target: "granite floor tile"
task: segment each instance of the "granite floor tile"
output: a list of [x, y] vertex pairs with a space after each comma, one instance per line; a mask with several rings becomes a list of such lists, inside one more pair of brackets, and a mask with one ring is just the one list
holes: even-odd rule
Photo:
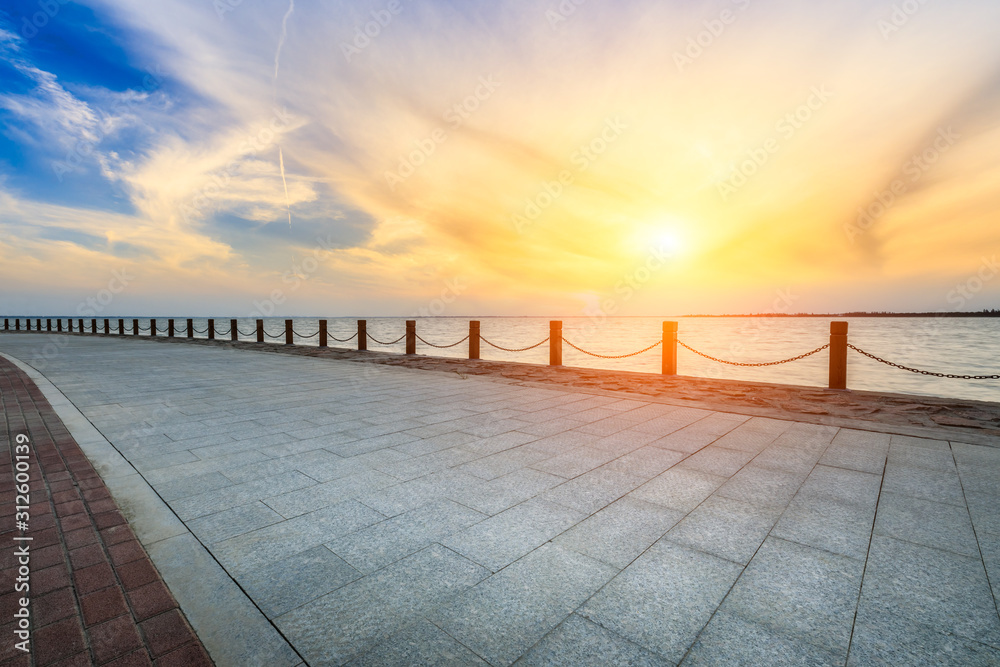
[[322, 545], [279, 561], [271, 563], [241, 575], [239, 579], [240, 584], [268, 617], [272, 619], [299, 607], [361, 577], [360, 573]]
[[494, 665], [510, 665], [568, 617], [570, 613], [616, 574], [616, 569], [580, 554], [547, 544], [470, 589], [431, 615], [430, 619], [447, 633]]
[[934, 627], [940, 631], [994, 646], [1000, 646], [1000, 620], [997, 616], [995, 602], [987, 579], [982, 560], [881, 536], [874, 535], [872, 542], [858, 613], [873, 616], [899, 616], [924, 626]]
[[655, 503], [686, 513], [694, 509], [713, 493], [726, 481], [725, 477], [675, 467], [665, 472], [629, 493], [630, 497]]
[[796, 638], [789, 638], [759, 623], [745, 619], [736, 614], [721, 610], [714, 615], [681, 665], [693, 667], [713, 667], [720, 665], [739, 667], [841, 667], [844, 663], [846, 652], [832, 652]]
[[950, 551], [972, 557], [979, 557], [979, 548], [968, 511], [965, 507], [907, 497], [883, 491], [880, 497], [874, 531], [878, 534], [931, 547]]
[[723, 497], [712, 496], [689, 514], [665, 535], [663, 539], [742, 564], [748, 563], [765, 539], [780, 514], [780, 510], [760, 507]]
[[426, 620], [420, 619], [376, 646], [371, 650], [360, 657], [348, 663], [348, 667], [411, 667], [415, 665], [433, 665], [443, 667], [487, 667], [488, 664], [460, 643]]
[[847, 654], [864, 568], [863, 562], [776, 538], [769, 538], [761, 547], [723, 604], [723, 609], [760, 624], [781, 635], [823, 648], [843, 660]]
[[229, 572], [237, 575], [286, 558], [384, 520], [384, 516], [357, 502], [349, 501], [277, 523], [212, 544], [209, 548], [213, 554]]
[[326, 547], [339, 556], [360, 572], [367, 574], [405, 557], [487, 518], [488, 516], [444, 498], [326, 543]]
[[585, 518], [586, 514], [537, 498], [533, 498], [451, 536], [441, 542], [447, 547], [494, 572], [500, 570]]
[[573, 550], [622, 569], [658, 540], [685, 515], [681, 512], [625, 496], [553, 539], [554, 544]]
[[754, 457], [754, 453], [717, 447], [713, 445], [705, 448], [695, 453], [681, 462], [678, 467], [725, 477], [732, 477]]
[[375, 573], [357, 580], [277, 618], [277, 625], [310, 664], [341, 664], [361, 657], [451, 597], [476, 584], [488, 575], [487, 571], [439, 545], [432, 546]]
[[576, 614], [572, 614], [534, 646], [514, 664], [518, 667], [673, 667], [672, 663], [634, 643]]
[[743, 569], [738, 564], [661, 540], [652, 547], [583, 605], [578, 612], [583, 617], [675, 663], [680, 661], [720, 604]]

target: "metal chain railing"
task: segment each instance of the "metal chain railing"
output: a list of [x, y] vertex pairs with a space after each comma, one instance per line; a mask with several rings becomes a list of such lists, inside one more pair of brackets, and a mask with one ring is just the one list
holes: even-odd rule
[[416, 339], [429, 346], [434, 348], [443, 349], [451, 348], [461, 344], [469, 340], [470, 336], [468, 335], [461, 340], [455, 343], [448, 345], [437, 345], [429, 342], [424, 339], [420, 336], [416, 334]]
[[297, 332], [293, 329], [293, 335], [298, 337], [302, 339], [309, 339], [315, 337], [319, 335], [319, 331], [316, 332], [310, 335], [304, 335]]
[[513, 349], [504, 347], [493, 343], [481, 336], [480, 340], [497, 349], [508, 352], [521, 352], [530, 350], [538, 347], [549, 341], [549, 337], [534, 345], [523, 348]]
[[381, 345], [386, 346], [392, 345], [400, 342], [406, 337], [405, 333], [399, 338], [394, 341], [390, 342], [384, 342], [380, 341], [375, 338], [370, 334], [366, 332], [367, 337], [372, 341], [377, 344]]
[[196, 334], [207, 334], [208, 332], [208, 327], [206, 326], [205, 330], [200, 330], [195, 327], [192, 327], [193, 332]]
[[353, 335], [346, 339], [340, 339], [328, 334], [329, 338], [337, 342], [345, 343], [350, 341], [357, 337], [357, 331]]
[[216, 336], [221, 336], [226, 337], [231, 335], [232, 331], [232, 327], [230, 327], [228, 331], [224, 332], [216, 331]]
[[265, 330], [263, 333], [265, 337], [275, 340], [282, 339], [284, 338], [284, 333], [283, 333], [276, 335], [272, 335]]
[[889, 361], [861, 349], [849, 343], [847, 347], [855, 351], [880, 363], [896, 368], [918, 374], [929, 376], [952, 379], [991, 380], [1000, 380], [1000, 374], [976, 376], [970, 375], [961, 375], [941, 373], [918, 369], [909, 367]]
[[735, 366], [746, 367], [759, 367], [772, 366], [797, 361], [815, 354], [830, 347], [830, 345], [826, 344], [809, 352], [793, 357], [779, 361], [758, 363], [741, 362], [737, 362], [720, 359], [701, 352], [678, 340], [677, 343], [683, 347], [696, 354], [705, 358], [721, 363]]
[[591, 352], [582, 349], [571, 342], [567, 338], [561, 339], [571, 347], [580, 352], [593, 357], [605, 359], [620, 359], [633, 357], [642, 354], [651, 350], [662, 344], [662, 340], [659, 340], [653, 344], [639, 351], [620, 355], [604, 355]]
[[257, 333], [254, 331], [252, 331], [248, 333], [244, 333], [243, 331], [238, 328], [237, 327], [237, 331], [238, 335], [243, 336], [250, 337], [248, 336], [253, 336]]

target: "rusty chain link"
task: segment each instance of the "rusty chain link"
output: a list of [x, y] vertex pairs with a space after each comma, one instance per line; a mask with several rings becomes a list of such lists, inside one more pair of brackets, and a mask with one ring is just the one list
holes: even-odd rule
[[483, 342], [497, 349], [508, 352], [521, 352], [530, 350], [536, 348], [549, 341], [549, 337], [536, 344], [528, 347], [516, 349], [506, 348], [495, 344], [486, 339], [481, 336], [480, 339]]
[[946, 374], [912, 368], [888, 361], [863, 350], [849, 343], [847, 346], [857, 352], [876, 361], [892, 367], [923, 375], [937, 377], [952, 379], [964, 379], [981, 380], [1000, 379], [1000, 375], [988, 375], [980, 376], [964, 375]]
[[471, 337], [468, 335], [458, 342], [448, 345], [438, 345], [428, 342], [418, 335], [416, 335], [416, 339], [429, 346], [440, 349], [445, 349], [457, 346], [467, 341]]
[[757, 367], [772, 366], [797, 361], [815, 354], [831, 346], [826, 344], [814, 350], [794, 357], [778, 361], [758, 363], [740, 362], [729, 361], [710, 356], [697, 350], [678, 340], [678, 344], [692, 352], [705, 358], [721, 363], [735, 366], [746, 367]]
[[350, 341], [357, 337], [357, 331], [353, 335], [346, 339], [340, 339], [328, 334], [329, 338], [337, 342], [345, 343]]
[[621, 359], [636, 356], [644, 353], [662, 344], [662, 340], [659, 340], [655, 343], [639, 351], [631, 353], [619, 355], [604, 355], [590, 352], [582, 349], [563, 337], [563, 341], [576, 350], [587, 355], [604, 359]]
[[366, 334], [369, 339], [377, 344], [381, 345], [386, 346], [392, 345], [400, 342], [406, 337], [405, 333], [399, 338], [394, 341], [390, 342], [383, 342], [378, 340], [366, 332]]

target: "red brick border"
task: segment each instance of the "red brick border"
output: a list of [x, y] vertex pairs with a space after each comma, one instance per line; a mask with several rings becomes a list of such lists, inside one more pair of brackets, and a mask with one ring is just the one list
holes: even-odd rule
[[[158, 665], [209, 666], [213, 664], [96, 471], [36, 385], [17, 367], [0, 357], [0, 447], [6, 458], [0, 465], [0, 665]], [[21, 433], [30, 438], [30, 524], [30, 577], [31, 655], [16, 649], [13, 618], [23, 593], [14, 592], [18, 566], [13, 538], [21, 534], [15, 527], [15, 484], [11, 445]]]

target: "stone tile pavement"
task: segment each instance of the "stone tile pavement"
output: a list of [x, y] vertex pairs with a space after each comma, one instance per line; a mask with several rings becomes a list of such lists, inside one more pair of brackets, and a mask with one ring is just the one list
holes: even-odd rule
[[[47, 362], [43, 372], [121, 452], [308, 664], [675, 665], [1000, 665], [1000, 622], [995, 594], [1000, 590], [1000, 448], [723, 413], [572, 390], [528, 387], [395, 367], [130, 340], [65, 337], [66, 344]], [[28, 360], [50, 337], [24, 334], [0, 337], [0, 352]]]

